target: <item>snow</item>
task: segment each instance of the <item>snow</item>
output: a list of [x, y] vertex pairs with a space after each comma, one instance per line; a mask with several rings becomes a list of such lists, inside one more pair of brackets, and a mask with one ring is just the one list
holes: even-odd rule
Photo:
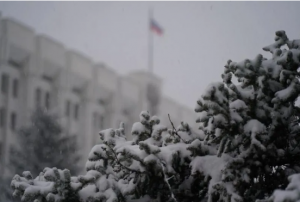
[[143, 141], [139, 143], [139, 146], [141, 150], [146, 150], [144, 151], [148, 154], [155, 154], [160, 152], [160, 148], [157, 146], [149, 144], [146, 142]]
[[88, 197], [93, 196], [94, 196], [94, 195], [96, 192], [96, 188], [95, 184], [88, 184], [88, 185], [84, 187], [78, 192], [79, 198], [83, 201], [87, 201]]
[[138, 122], [137, 122], [135, 123], [134, 123], [132, 127], [132, 132], [130, 132], [134, 135], [138, 135], [142, 133], [143, 133], [143, 132], [148, 130], [142, 123]]
[[154, 125], [152, 128], [153, 132], [152, 130], [152, 136], [155, 140], [159, 140], [161, 137], [162, 132], [163, 132], [167, 131], [167, 127], [164, 126], [160, 124], [156, 124], [158, 125]]
[[266, 129], [265, 125], [258, 121], [259, 120], [251, 119], [253, 120], [249, 120], [245, 125], [244, 128], [244, 132], [247, 133], [256, 134], [263, 133], [267, 130]]
[[157, 155], [162, 161], [166, 163], [166, 169], [168, 173], [174, 173], [174, 168], [173, 170], [172, 165], [173, 155], [177, 154], [180, 158], [181, 160], [180, 164], [181, 164], [185, 163], [183, 161], [184, 158], [190, 158], [190, 151], [186, 150], [188, 145], [184, 143], [176, 143], [178, 144], [169, 145], [166, 147], [161, 147], [160, 149], [161, 153], [160, 151]]
[[98, 180], [97, 180], [95, 184], [96, 184], [99, 190], [99, 191], [103, 192], [104, 191], [110, 187], [109, 178], [108, 180], [106, 175], [101, 176]]
[[265, 151], [266, 149], [264, 145], [258, 140], [256, 139], [257, 135], [261, 135], [267, 132], [266, 129], [265, 125], [258, 121], [259, 120], [252, 119], [247, 122], [244, 127], [244, 131], [246, 134], [250, 134], [252, 144], [257, 146], [261, 149]]
[[222, 180], [222, 170], [225, 169], [226, 164], [233, 158], [228, 155], [224, 154], [220, 157], [207, 155], [208, 156], [203, 156], [194, 158], [190, 164], [191, 168], [191, 174], [194, 175], [198, 172], [203, 173], [204, 176], [210, 176], [211, 178], [210, 182], [209, 183], [209, 188], [208, 193], [211, 194], [213, 190], [213, 186], [218, 183]]
[[267, 73], [272, 76], [273, 79], [278, 79], [281, 71], [282, 71], [282, 66], [277, 64], [277, 60], [271, 59], [267, 59], [269, 60], [263, 60], [262, 62], [262, 66]]
[[86, 174], [78, 177], [80, 182], [86, 183], [89, 182], [93, 182], [102, 175], [97, 171], [95, 170], [88, 170]]
[[128, 199], [125, 201], [132, 202], [157, 202], [155, 201], [147, 195], [144, 196], [138, 199]]
[[231, 109], [242, 110], [244, 110], [248, 108], [244, 101], [238, 99], [230, 103], [230, 105], [229, 105]]
[[205, 101], [211, 98], [212, 95], [214, 95], [215, 101], [220, 104], [221, 104], [227, 101], [227, 97], [225, 96], [223, 92], [227, 90], [226, 89], [223, 83], [219, 82], [215, 82], [208, 85], [208, 86], [202, 95], [203, 100], [205, 100]]
[[145, 123], [150, 120], [151, 117], [150, 116], [149, 112], [145, 111], [143, 111], [141, 112], [139, 118], [140, 116], [140, 121], [142, 124]]
[[100, 156], [104, 158], [107, 158], [107, 155], [105, 150], [102, 149], [104, 148], [108, 148], [105, 145], [101, 144], [97, 145], [95, 145], [91, 150], [88, 156], [88, 158], [90, 161], [94, 161], [98, 159], [99, 157]]
[[289, 50], [283, 53], [280, 57], [277, 62], [279, 63], [277, 64], [286, 65], [290, 60], [294, 61], [292, 62], [296, 64], [299, 66], [300, 62], [299, 58], [300, 54], [300, 50], [294, 49], [290, 49], [292, 50]]
[[126, 181], [122, 179], [118, 181], [118, 187], [119, 187], [121, 192], [125, 195], [132, 194], [134, 191], [136, 184], [133, 183], [134, 179], [130, 180], [129, 184], [127, 181]]
[[280, 48], [280, 46], [284, 45], [288, 40], [287, 36], [286, 35], [285, 31], [281, 30], [282, 31], [277, 31], [276, 34], [275, 42], [272, 44], [263, 48], [263, 50], [268, 51], [270, 51], [272, 54], [276, 49]]
[[295, 49], [300, 49], [300, 40], [291, 40], [293, 41], [289, 41], [288, 40], [287, 45], [290, 49], [294, 48]]
[[186, 141], [184, 142], [191, 142], [196, 139], [200, 139], [203, 140], [205, 136], [203, 132], [203, 131], [196, 132], [192, 131], [189, 132], [185, 131], [179, 131], [178, 129], [178, 133], [180, 137], [184, 140]]
[[221, 175], [222, 175], [220, 171], [225, 168], [226, 163], [231, 159], [231, 157], [225, 154], [220, 157], [220, 158], [214, 155], [215, 156], [210, 156], [210, 155], [198, 157], [194, 158], [190, 165], [192, 169], [191, 171], [192, 175], [196, 174], [197, 171], [204, 174], [206, 176], [210, 176], [212, 179], [212, 184], [221, 180]]
[[272, 102], [275, 103], [279, 102], [283, 102], [287, 101], [290, 97], [294, 95], [300, 91], [299, 82], [294, 81], [287, 87], [289, 88], [286, 88], [275, 93], [275, 98], [273, 98]]
[[[12, 181], [11, 186], [16, 189], [21, 190], [23, 193], [23, 197], [22, 195], [23, 200], [33, 201], [35, 197], [44, 197], [51, 200], [51, 198], [56, 200], [57, 201], [63, 200], [65, 196], [63, 192], [57, 191], [60, 190], [64, 183], [70, 183], [66, 177], [69, 176], [67, 170], [63, 171], [55, 168], [49, 169], [51, 168], [45, 168], [43, 173], [42, 176], [35, 178], [37, 179], [31, 180], [27, 180], [26, 178], [16, 175]], [[23, 172], [24, 176], [32, 175], [30, 173], [30, 172]], [[56, 192], [58, 194], [52, 194]], [[72, 188], [75, 186], [71, 186]]]
[[27, 179], [32, 179], [32, 175], [31, 175], [30, 171], [25, 171], [21, 174]]
[[120, 153], [122, 152], [126, 153], [130, 153], [132, 158], [140, 160], [144, 158], [147, 154], [144, 150], [140, 150], [139, 145], [134, 145], [130, 146], [128, 145], [124, 145], [122, 148], [121, 146], [116, 149], [116, 153]]
[[275, 190], [271, 198], [273, 201], [274, 202], [294, 201], [296, 201], [295, 202], [300, 200], [300, 174], [294, 174], [289, 177], [289, 180], [290, 182], [285, 190]]

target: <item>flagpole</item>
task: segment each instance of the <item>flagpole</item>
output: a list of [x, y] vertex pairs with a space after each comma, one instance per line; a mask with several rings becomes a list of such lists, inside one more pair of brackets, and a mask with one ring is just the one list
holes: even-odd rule
[[[148, 72], [149, 74], [153, 74], [153, 39], [152, 28], [152, 24], [151, 20], [153, 19], [153, 12], [151, 7], [150, 6], [148, 13]], [[150, 98], [151, 94], [150, 89], [151, 83], [148, 77], [147, 86], [147, 107], [150, 113], [152, 114], [154, 113], [153, 110]]]
[[148, 26], [148, 69], [149, 73], [153, 73], [153, 36], [150, 25], [151, 23], [152, 18], [153, 20], [153, 11], [151, 7], [149, 10], [149, 17], [148, 21], [149, 19]]

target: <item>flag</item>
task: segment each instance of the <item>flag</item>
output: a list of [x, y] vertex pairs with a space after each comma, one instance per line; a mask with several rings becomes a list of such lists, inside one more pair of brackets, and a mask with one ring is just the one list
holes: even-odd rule
[[161, 26], [153, 19], [151, 19], [150, 22], [150, 29], [154, 32], [159, 35], [162, 35], [163, 34], [163, 30]]

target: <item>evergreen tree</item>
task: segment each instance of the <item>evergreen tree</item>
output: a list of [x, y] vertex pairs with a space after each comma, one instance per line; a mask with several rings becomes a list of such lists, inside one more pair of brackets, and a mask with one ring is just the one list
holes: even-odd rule
[[[63, 135], [62, 128], [56, 120], [56, 117], [51, 115], [41, 109], [37, 109], [33, 114], [31, 118], [31, 124], [27, 127], [20, 128], [17, 133], [17, 144], [11, 147], [10, 161], [8, 168], [13, 172], [20, 172], [24, 170], [29, 170], [36, 175], [45, 167], [52, 165], [54, 165], [59, 168], [64, 168], [68, 167], [74, 173], [78, 172], [79, 167], [78, 166], [79, 157], [76, 153], [77, 147], [76, 137], [68, 137]], [[6, 202], [11, 201], [15, 201], [17, 200], [12, 198], [12, 192], [9, 186], [9, 179], [1, 179], [0, 188], [0, 200]]]
[[[202, 124], [200, 128], [206, 135], [205, 141], [213, 147], [217, 147], [219, 159], [207, 156], [198, 158], [198, 166], [208, 160], [213, 161], [220, 167], [213, 173], [208, 169], [195, 168], [211, 178], [208, 194], [209, 201], [252, 201], [270, 196], [273, 190], [287, 185], [287, 176], [299, 172], [300, 157], [299, 148], [299, 115], [298, 110], [295, 106], [295, 100], [299, 96], [300, 88], [298, 77], [299, 60], [300, 56], [299, 41], [289, 41], [284, 31], [277, 31], [274, 43], [262, 49], [272, 53], [272, 59], [267, 59], [259, 54], [254, 60], [247, 59], [238, 63], [229, 60], [222, 75], [224, 84], [220, 83], [211, 85], [198, 102], [197, 111], [201, 113], [198, 121]], [[238, 84], [232, 83], [232, 75], [238, 79]], [[289, 50], [279, 48], [287, 43]]]
[[0, 180], [0, 201], [3, 202], [20, 201], [18, 198], [14, 198], [12, 195], [12, 191], [9, 185], [10, 185], [11, 179], [12, 178], [8, 176], [6, 177], [2, 177]]
[[34, 175], [38, 175], [42, 169], [51, 165], [63, 169], [67, 167], [73, 172], [77, 173], [79, 168], [78, 166], [79, 156], [77, 153], [78, 146], [77, 145], [76, 137], [72, 136], [68, 136], [63, 133], [63, 129], [57, 121], [55, 116], [48, 113], [42, 109], [38, 109], [32, 114], [31, 123], [28, 127], [24, 127], [19, 130], [17, 134], [17, 144], [11, 148], [10, 167], [18, 172], [25, 170], [30, 170]]
[[289, 175], [288, 181], [289, 179], [289, 183], [285, 190], [275, 190], [271, 197], [265, 200], [261, 200], [260, 202], [281, 202], [296, 201], [296, 202], [300, 200], [300, 174], [294, 174], [290, 176]]
[[[260, 199], [264, 201], [299, 201], [299, 179], [300, 167], [300, 143], [299, 110], [295, 105], [295, 100], [299, 95], [300, 89], [298, 69], [300, 65], [300, 40], [290, 41], [284, 31], [277, 31], [274, 43], [262, 49], [272, 53], [272, 58], [267, 59], [260, 55], [251, 60], [247, 59], [237, 63], [229, 60], [222, 75], [223, 82], [211, 83], [198, 101], [195, 111], [199, 114], [198, 122], [200, 132], [196, 134], [192, 131], [187, 123], [183, 122], [176, 128], [171, 121], [172, 128], [168, 128], [160, 124], [160, 120], [155, 116], [151, 117], [149, 113], [144, 111], [140, 115], [140, 121], [132, 125], [133, 140], [127, 142], [123, 125], [118, 129], [108, 129], [100, 132], [101, 144], [95, 145], [89, 154], [86, 166], [87, 173], [83, 176], [71, 177], [70, 171], [46, 167], [37, 178], [33, 179], [31, 173], [27, 171], [14, 177], [11, 184], [14, 191], [14, 196], [20, 196], [23, 201], [54, 201], [115, 202], [178, 201], [183, 202], [187, 201], [230, 202], [248, 202]], [[232, 82], [232, 76], [237, 77], [238, 83]], [[273, 191], [288, 186], [284, 191]], [[287, 44], [288, 50], [280, 48]]]

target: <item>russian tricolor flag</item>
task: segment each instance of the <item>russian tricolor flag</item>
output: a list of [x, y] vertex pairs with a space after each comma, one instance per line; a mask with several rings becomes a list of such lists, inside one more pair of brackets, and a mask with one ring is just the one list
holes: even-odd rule
[[154, 32], [159, 35], [162, 35], [163, 34], [163, 30], [161, 26], [153, 19], [151, 19], [150, 22], [150, 29]]

